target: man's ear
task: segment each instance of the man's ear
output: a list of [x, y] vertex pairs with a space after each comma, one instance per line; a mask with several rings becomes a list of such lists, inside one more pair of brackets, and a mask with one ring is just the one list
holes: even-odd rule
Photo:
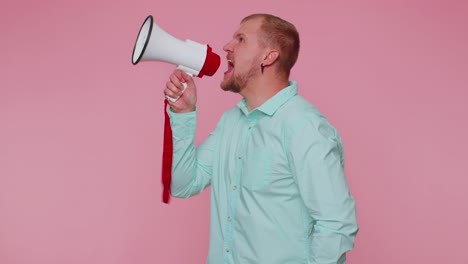
[[273, 63], [279, 59], [279, 51], [278, 51], [275, 49], [270, 49], [266, 54], [263, 59], [263, 62], [262, 62], [264, 66], [269, 66], [273, 64]]

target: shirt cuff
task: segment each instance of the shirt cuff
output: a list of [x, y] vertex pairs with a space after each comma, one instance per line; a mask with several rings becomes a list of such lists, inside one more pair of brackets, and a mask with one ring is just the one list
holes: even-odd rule
[[170, 117], [170, 121], [173, 137], [181, 138], [186, 137], [193, 137], [195, 133], [196, 129], [196, 125], [197, 109], [195, 111], [186, 113], [174, 113], [170, 107], [168, 111]]

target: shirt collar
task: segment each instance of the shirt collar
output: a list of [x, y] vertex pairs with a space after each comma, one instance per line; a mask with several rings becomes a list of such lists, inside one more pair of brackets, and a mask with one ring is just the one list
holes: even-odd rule
[[[298, 89], [296, 81], [289, 81], [289, 86], [283, 89], [273, 96], [260, 106], [254, 110], [260, 111], [270, 116], [271, 116], [285, 103], [297, 94]], [[249, 114], [245, 97], [236, 105], [247, 115]]]

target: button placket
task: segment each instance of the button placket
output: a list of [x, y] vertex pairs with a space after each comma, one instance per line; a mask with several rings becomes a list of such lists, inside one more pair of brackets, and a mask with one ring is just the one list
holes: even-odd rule
[[239, 124], [238, 129], [239, 134], [239, 139], [238, 144], [234, 153], [234, 157], [237, 167], [235, 175], [230, 183], [230, 188], [232, 189], [230, 192], [231, 203], [226, 213], [227, 213], [225, 220], [226, 234], [223, 247], [225, 256], [229, 259], [232, 257], [233, 243], [233, 238], [234, 226], [236, 222], [234, 218], [236, 213], [236, 205], [240, 195], [242, 191], [240, 180], [243, 173], [244, 168], [244, 163], [248, 157], [246, 153], [247, 147], [252, 135], [253, 129], [255, 125], [255, 117], [257, 113], [254, 112], [253, 115], [249, 114], [243, 121], [242, 119], [243, 124]]

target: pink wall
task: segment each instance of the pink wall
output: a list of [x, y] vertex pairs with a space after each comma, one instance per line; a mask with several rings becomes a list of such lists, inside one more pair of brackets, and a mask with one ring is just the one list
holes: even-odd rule
[[[188, 200], [174, 200], [170, 206], [161, 203], [160, 166], [163, 120], [162, 90], [172, 66], [160, 63], [130, 64], [131, 53], [138, 29], [146, 15], [152, 14], [162, 27], [177, 37], [208, 43], [223, 57], [222, 46], [231, 36], [242, 17], [255, 12], [273, 13], [294, 22], [301, 34], [302, 50], [292, 78], [300, 84], [300, 93], [320, 108], [341, 133], [347, 156], [347, 175], [352, 192], [357, 201], [360, 230], [354, 251], [349, 254], [349, 263], [369, 264], [422, 263], [464, 263], [468, 241], [468, 175], [467, 171], [468, 127], [468, 4], [464, 1], [303, 1], [231, 1], [200, 0], [183, 3], [172, 1], [37, 1], [2, 0], [0, 11], [0, 264], [56, 264], [203, 263], [208, 249], [209, 192]], [[219, 91], [221, 73], [212, 78], [199, 79], [199, 127], [197, 141], [201, 142], [215, 126], [221, 114], [239, 100], [239, 96]], [[220, 73], [227, 67], [224, 59]]]

